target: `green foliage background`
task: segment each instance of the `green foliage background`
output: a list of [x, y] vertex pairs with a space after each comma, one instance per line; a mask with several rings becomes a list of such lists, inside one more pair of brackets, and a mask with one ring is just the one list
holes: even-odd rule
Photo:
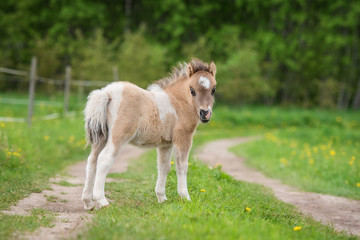
[[[360, 108], [359, 34], [360, 30], [360, 2], [355, 0], [345, 1], [301, 0], [291, 1], [271, 0], [267, 1], [251, 0], [226, 1], [222, 0], [201, 0], [197, 1], [179, 0], [126, 0], [118, 1], [84, 0], [73, 1], [65, 0], [3, 0], [0, 4], [0, 66], [28, 70], [31, 56], [36, 55], [39, 60], [39, 76], [63, 78], [65, 65], [73, 65], [73, 79], [112, 81], [112, 67], [117, 66], [120, 80], [131, 81], [143, 87], [166, 74], [167, 69], [181, 61], [187, 61], [194, 56], [207, 61], [214, 60], [218, 67], [219, 99], [226, 102], [237, 103], [295, 104], [303, 106], [319, 106], [329, 108]], [[0, 89], [5, 90], [23, 87], [12, 84], [1, 83]], [[0, 75], [0, 79], [7, 76]]]

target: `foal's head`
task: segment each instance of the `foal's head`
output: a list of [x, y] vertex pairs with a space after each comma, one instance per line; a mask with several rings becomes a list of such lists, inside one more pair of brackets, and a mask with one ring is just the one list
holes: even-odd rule
[[211, 61], [210, 65], [204, 63], [199, 60], [193, 60], [188, 63], [186, 71], [187, 76], [189, 79], [189, 93], [191, 97], [193, 104], [201, 122], [205, 123], [209, 122], [212, 112], [214, 101], [214, 96], [216, 89], [216, 79], [215, 81], [216, 68], [215, 64]]

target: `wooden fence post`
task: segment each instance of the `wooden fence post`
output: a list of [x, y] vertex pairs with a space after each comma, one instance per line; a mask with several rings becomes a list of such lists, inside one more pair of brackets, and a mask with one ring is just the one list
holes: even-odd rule
[[119, 77], [118, 68], [117, 66], [113, 66], [113, 80], [114, 82], [118, 82], [119, 81]]
[[69, 66], [66, 67], [66, 72], [64, 88], [64, 116], [66, 116], [68, 112], [69, 104], [69, 94], [70, 90], [71, 72], [71, 67]]
[[36, 82], [36, 72], [37, 58], [34, 56], [33, 55], [31, 62], [30, 76], [29, 83], [29, 96], [28, 113], [27, 122], [30, 127], [32, 124], [33, 109], [34, 103], [35, 88]]

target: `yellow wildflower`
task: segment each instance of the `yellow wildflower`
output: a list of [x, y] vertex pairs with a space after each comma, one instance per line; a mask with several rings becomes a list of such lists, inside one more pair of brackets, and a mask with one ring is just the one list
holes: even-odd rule
[[350, 160], [349, 163], [349, 165], [353, 165], [354, 164], [354, 160]]
[[215, 168], [220, 167], [222, 167], [222, 164], [218, 163], [215, 165]]
[[314, 164], [314, 160], [312, 159], [310, 159], [309, 162], [310, 165], [313, 165]]
[[203, 192], [207, 191], [204, 189], [199, 190], [202, 192]]
[[341, 116], [337, 116], [336, 118], [336, 122], [342, 122], [342, 117]]
[[3, 128], [5, 127], [5, 124], [4, 123], [0, 123], [0, 127]]
[[250, 212], [251, 212], [251, 208], [247, 207], [246, 206], [245, 211]]
[[12, 155], [12, 152], [8, 151], [7, 154], [7, 155], [11, 156], [9, 155]]
[[21, 155], [21, 154], [17, 152], [15, 152], [11, 153], [15, 156], [20, 157]]
[[189, 166], [192, 164], [189, 162], [188, 165]]
[[360, 187], [360, 182], [357, 182], [356, 186], [359, 187]]
[[68, 142], [71, 143], [75, 140], [75, 137], [74, 136], [70, 136]]
[[171, 165], [175, 164], [173, 163], [175, 162], [171, 161]]
[[282, 164], [287, 165], [288, 163], [288, 162], [285, 158], [281, 158], [280, 161]]
[[298, 231], [302, 229], [302, 227], [300, 226], [296, 226], [292, 229], [295, 231]]
[[47, 135], [45, 135], [44, 138], [45, 141], [48, 141], [49, 140], [49, 136]]
[[331, 150], [330, 153], [331, 156], [335, 156], [336, 154], [337, 153], [333, 150]]

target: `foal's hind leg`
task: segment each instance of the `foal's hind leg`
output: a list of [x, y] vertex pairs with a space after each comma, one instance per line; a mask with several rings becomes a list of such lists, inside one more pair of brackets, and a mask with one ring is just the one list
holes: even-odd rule
[[106, 145], [99, 155], [97, 163], [97, 165], [95, 181], [93, 192], [93, 199], [102, 207], [109, 205], [109, 203], [106, 198], [105, 195], [104, 191], [105, 183], [106, 176], [119, 152], [122, 146], [117, 146], [115, 147], [111, 139], [109, 139]]
[[158, 176], [156, 185], [155, 190], [158, 200], [159, 204], [167, 200], [165, 193], [165, 189], [166, 179], [171, 167], [171, 161], [170, 163], [172, 152], [172, 146], [170, 147], [166, 147], [158, 148]]
[[86, 210], [90, 210], [94, 208], [95, 206], [92, 199], [93, 197], [93, 190], [95, 178], [96, 171], [96, 167], [98, 156], [101, 151], [104, 147], [105, 143], [103, 143], [97, 146], [92, 146], [92, 149], [90, 154], [87, 160], [86, 171], [86, 178], [82, 195], [82, 199], [84, 203], [84, 207]]

